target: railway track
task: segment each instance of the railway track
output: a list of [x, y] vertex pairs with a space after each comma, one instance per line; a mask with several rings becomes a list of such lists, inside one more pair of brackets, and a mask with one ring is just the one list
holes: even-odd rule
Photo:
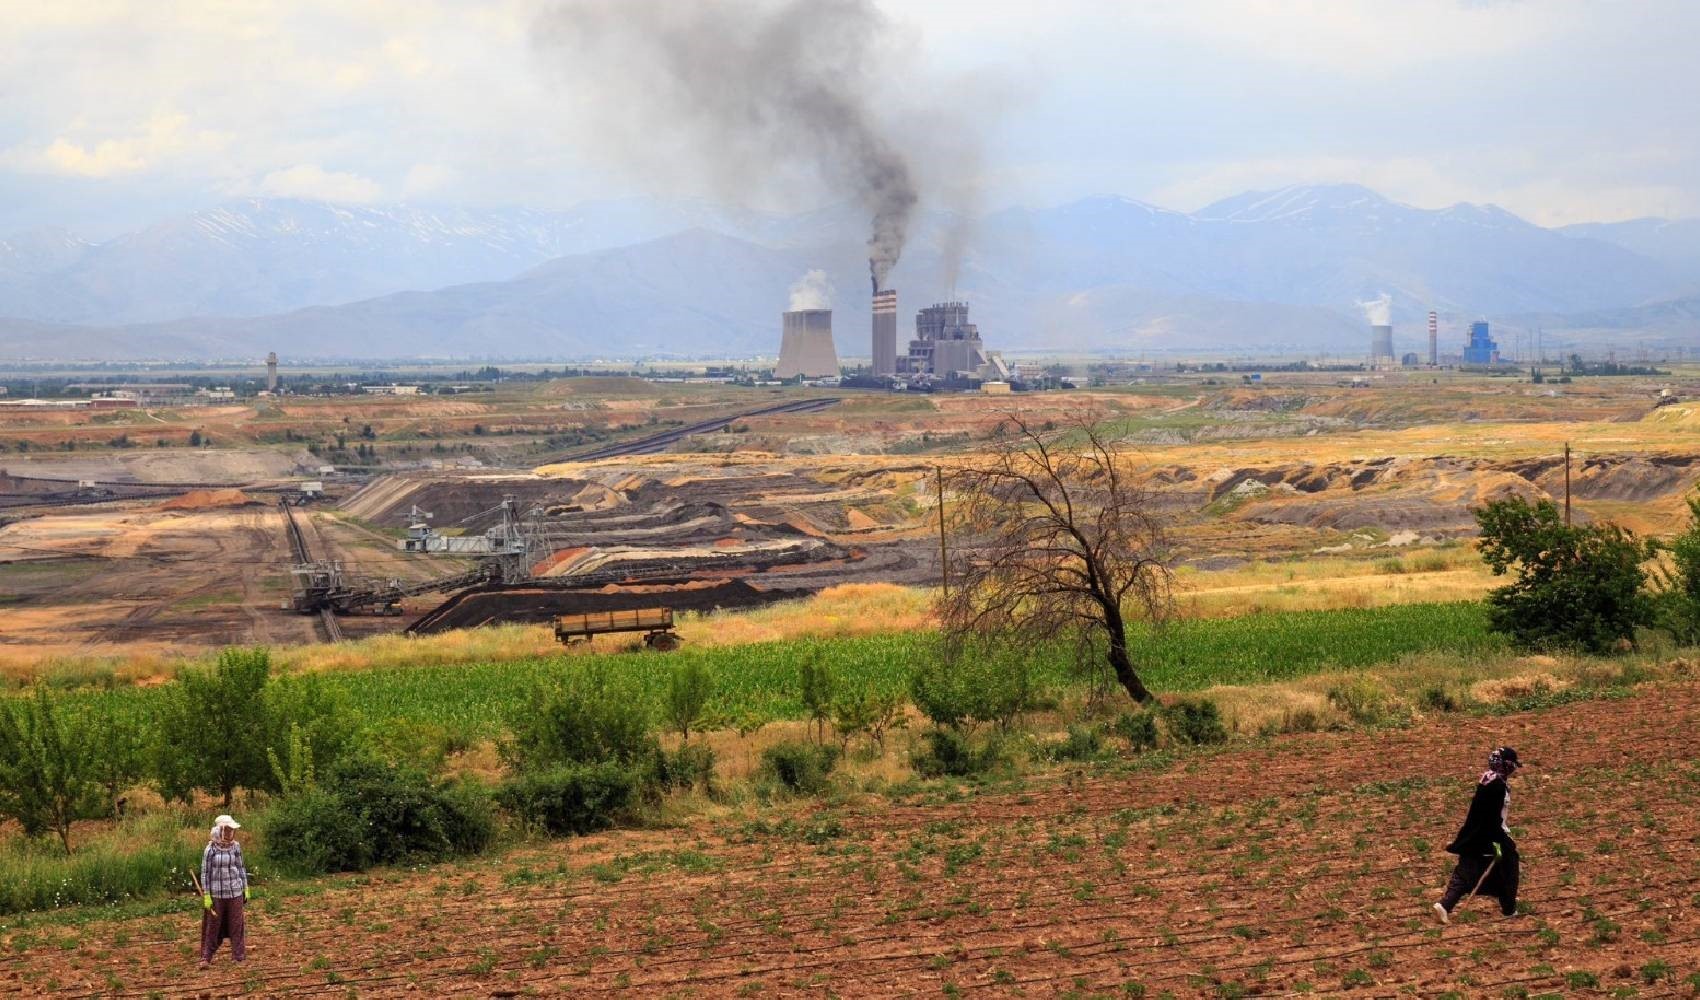
[[684, 426], [632, 441], [601, 446], [584, 452], [561, 456], [550, 461], [555, 462], [578, 462], [656, 453], [688, 436], [718, 431], [737, 421], [753, 417], [785, 413], [811, 412], [829, 407], [841, 401], [841, 397], [824, 397], [770, 405]]
[[[286, 500], [280, 500], [279, 507], [284, 515], [290, 546], [297, 565], [312, 563], [311, 551], [295, 518], [293, 510]], [[327, 607], [319, 610], [318, 614], [320, 626], [328, 643], [341, 643], [345, 637], [332, 609]]]

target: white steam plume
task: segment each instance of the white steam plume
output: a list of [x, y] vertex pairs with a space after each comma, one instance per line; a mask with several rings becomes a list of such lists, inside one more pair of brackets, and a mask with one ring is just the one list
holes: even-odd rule
[[1381, 292], [1377, 298], [1365, 301], [1361, 300], [1356, 303], [1364, 313], [1371, 326], [1391, 326], [1391, 317], [1392, 297], [1389, 293]]
[[814, 269], [809, 271], [790, 287], [788, 311], [795, 311], [815, 309], [830, 309], [834, 290], [825, 271], [820, 269]]

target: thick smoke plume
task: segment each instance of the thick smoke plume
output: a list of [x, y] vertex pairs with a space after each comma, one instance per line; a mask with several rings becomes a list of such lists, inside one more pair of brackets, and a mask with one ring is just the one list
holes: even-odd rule
[[1391, 325], [1391, 314], [1392, 298], [1390, 294], [1382, 291], [1377, 298], [1365, 301], [1358, 301], [1357, 305], [1362, 309], [1371, 326], [1384, 326]]
[[790, 287], [788, 311], [794, 311], [831, 308], [833, 289], [825, 271], [820, 269], [814, 269], [809, 271]]
[[850, 192], [871, 216], [868, 252], [873, 283], [880, 288], [901, 255], [918, 196], [910, 165], [883, 129], [872, 105], [887, 24], [871, 0], [562, 0], [538, 21], [537, 40], [571, 79], [574, 102], [587, 109], [614, 109], [623, 120], [609, 123], [596, 140], [601, 146], [634, 143], [657, 165], [693, 164], [724, 187], [745, 189], [801, 166], [835, 189]]

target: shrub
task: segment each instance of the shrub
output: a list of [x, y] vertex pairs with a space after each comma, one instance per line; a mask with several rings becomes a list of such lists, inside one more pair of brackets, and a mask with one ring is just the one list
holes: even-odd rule
[[417, 860], [434, 860], [482, 851], [494, 837], [494, 823], [484, 793], [473, 785], [435, 784], [420, 771], [394, 765], [371, 756], [355, 755], [338, 762], [319, 785], [281, 800], [265, 818], [266, 841], [270, 855], [280, 864], [302, 873], [363, 870], [374, 865]]
[[1402, 707], [1398, 700], [1386, 686], [1374, 678], [1362, 675], [1358, 675], [1330, 687], [1327, 696], [1331, 704], [1356, 722], [1363, 724], [1373, 724], [1385, 721], [1398, 714]]
[[637, 798], [638, 784], [630, 770], [611, 762], [588, 764], [562, 764], [546, 770], [521, 775], [504, 784], [498, 792], [498, 802], [514, 813], [556, 835], [585, 834], [610, 827], [625, 817]]
[[1444, 713], [1456, 712], [1463, 708], [1463, 700], [1455, 693], [1442, 685], [1432, 685], [1425, 688], [1419, 693], [1418, 700], [1419, 706], [1428, 711]]
[[1154, 748], [1157, 744], [1158, 733], [1156, 712], [1147, 709], [1134, 712], [1122, 712], [1111, 724], [1112, 733], [1127, 741], [1131, 749], [1136, 751]]
[[789, 741], [776, 744], [765, 749], [762, 754], [762, 773], [795, 794], [808, 795], [818, 794], [826, 789], [830, 774], [838, 762], [839, 754], [838, 748], [828, 745]]
[[644, 775], [646, 785], [661, 790], [686, 790], [699, 786], [704, 793], [713, 791], [713, 777], [717, 753], [710, 747], [699, 743], [683, 744], [670, 753], [659, 748], [649, 760], [648, 773]]
[[1169, 735], [1178, 742], [1193, 745], [1219, 744], [1227, 741], [1228, 735], [1216, 704], [1208, 699], [1199, 698], [1178, 700], [1162, 708], [1163, 719]]
[[1099, 757], [1103, 750], [1103, 735], [1097, 726], [1069, 725], [1065, 739], [1045, 745], [1042, 749], [1048, 758], [1058, 761], [1089, 761]]
[[1632, 532], [1610, 523], [1568, 526], [1553, 502], [1544, 500], [1532, 505], [1518, 496], [1487, 504], [1474, 512], [1481, 527], [1481, 553], [1497, 576], [1516, 568], [1517, 580], [1489, 594], [1491, 626], [1527, 648], [1579, 648], [1603, 654], [1632, 637], [1635, 627], [1650, 623], [1654, 606], [1643, 590], [1645, 577], [1640, 565], [1652, 552]]
[[855, 692], [841, 693], [834, 701], [832, 707], [832, 722], [840, 735], [843, 747], [847, 748], [850, 739], [858, 735], [865, 735], [873, 742], [883, 748], [885, 735], [892, 729], [904, 726], [904, 700], [898, 695], [884, 693], [869, 685]]
[[924, 662], [911, 677], [910, 691], [913, 701], [923, 714], [938, 725], [959, 728], [968, 723], [994, 723], [1006, 731], [1020, 713], [1032, 707], [1037, 693], [1033, 661], [1024, 652], [986, 644], [973, 644], [953, 651], [945, 656]]
[[970, 777], [988, 772], [1003, 764], [1006, 759], [997, 741], [987, 741], [977, 747], [967, 734], [957, 729], [935, 728], [921, 732], [920, 745], [911, 751], [911, 766], [924, 777]]
[[617, 682], [611, 669], [598, 665], [576, 674], [563, 686], [544, 689], [518, 712], [511, 722], [513, 738], [504, 748], [504, 754], [520, 770], [546, 770], [558, 764], [616, 762], [629, 764], [648, 758], [658, 749], [644, 697], [629, 685]]
[[268, 774], [273, 780], [262, 786], [274, 791], [284, 791], [275, 782], [278, 769], [270, 766], [271, 757], [275, 756], [285, 773], [301, 769], [290, 757], [294, 753], [304, 754], [308, 762], [321, 771], [333, 765], [356, 744], [359, 725], [347, 692], [329, 687], [319, 675], [272, 679], [265, 686], [266, 730], [262, 737], [268, 763]]

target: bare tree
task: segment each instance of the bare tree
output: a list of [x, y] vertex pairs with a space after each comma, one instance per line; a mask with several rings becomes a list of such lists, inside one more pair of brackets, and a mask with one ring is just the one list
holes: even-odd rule
[[1078, 640], [1081, 658], [1104, 656], [1117, 682], [1139, 703], [1153, 699], [1134, 666], [1128, 638], [1128, 619], [1162, 622], [1173, 608], [1168, 532], [1151, 495], [1130, 479], [1120, 450], [1092, 414], [1084, 414], [1057, 431], [1014, 414], [1006, 416], [984, 461], [944, 474], [955, 495], [947, 520], [949, 588], [939, 607], [948, 648], [960, 652], [982, 641], [1025, 646], [1071, 637]]

